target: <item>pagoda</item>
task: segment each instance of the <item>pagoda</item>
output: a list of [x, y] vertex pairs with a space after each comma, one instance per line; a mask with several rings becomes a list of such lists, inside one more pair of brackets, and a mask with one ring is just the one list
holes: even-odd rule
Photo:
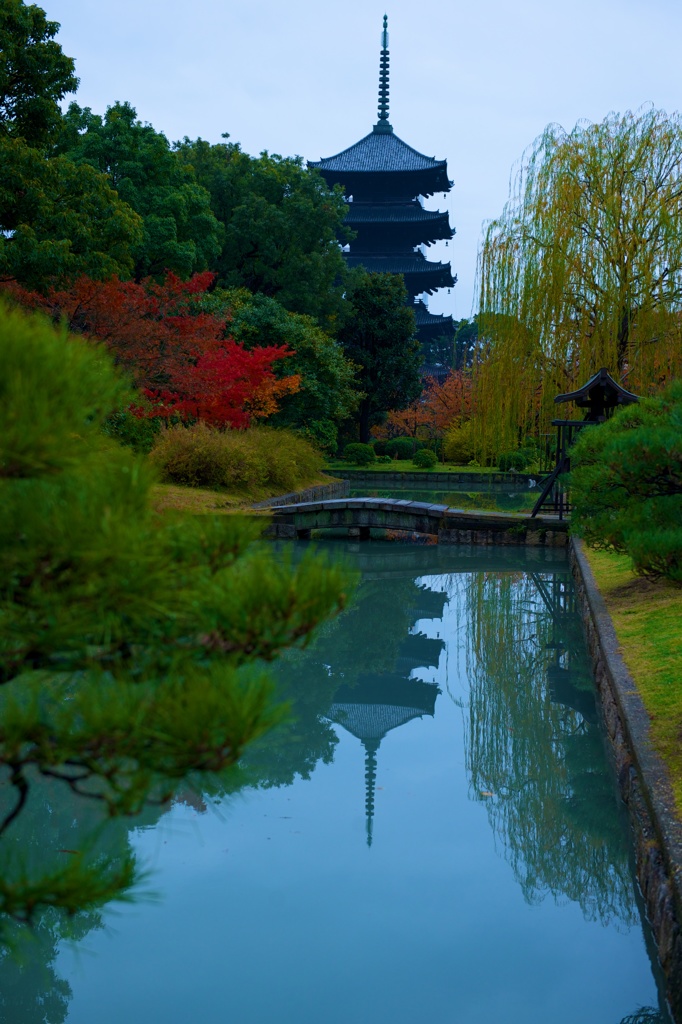
[[358, 142], [334, 156], [307, 163], [321, 173], [329, 187], [340, 184], [344, 187], [349, 207], [345, 222], [357, 235], [344, 254], [349, 267], [364, 266], [368, 271], [397, 273], [403, 275], [409, 298], [414, 307], [419, 340], [425, 342], [453, 331], [452, 317], [431, 314], [421, 296], [455, 284], [449, 263], [427, 261], [420, 246], [452, 238], [454, 234], [447, 212], [425, 210], [421, 200], [437, 193], [450, 191], [453, 183], [448, 179], [446, 161], [423, 155], [400, 139], [389, 122], [389, 59], [387, 19], [384, 15], [380, 67], [378, 120], [371, 132]]

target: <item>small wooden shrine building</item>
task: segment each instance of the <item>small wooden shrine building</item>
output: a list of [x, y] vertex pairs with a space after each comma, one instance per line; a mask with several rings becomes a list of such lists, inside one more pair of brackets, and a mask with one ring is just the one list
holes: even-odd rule
[[570, 471], [570, 450], [578, 432], [587, 425], [599, 424], [609, 418], [618, 407], [628, 405], [639, 401], [639, 397], [625, 389], [611, 376], [605, 367], [596, 372], [580, 389], [556, 396], [554, 400], [557, 404], [572, 402], [585, 412], [581, 420], [556, 419], [551, 422], [557, 429], [556, 460], [554, 469], [545, 482], [531, 515], [535, 516], [540, 512], [553, 512], [561, 518], [570, 510], [568, 494], [561, 477]]
[[433, 315], [419, 296], [456, 284], [449, 263], [432, 262], [426, 259], [420, 247], [441, 240], [448, 240], [455, 235], [446, 212], [425, 210], [420, 199], [450, 191], [453, 183], [448, 179], [446, 161], [425, 156], [401, 140], [389, 122], [389, 59], [387, 17], [384, 17], [380, 63], [379, 117], [371, 132], [355, 144], [334, 156], [307, 163], [320, 172], [329, 186], [341, 184], [345, 191], [349, 207], [345, 223], [357, 233], [345, 256], [349, 267], [364, 266], [368, 271], [398, 273], [403, 275], [410, 300], [414, 305], [419, 340], [425, 341], [453, 332], [452, 316]]

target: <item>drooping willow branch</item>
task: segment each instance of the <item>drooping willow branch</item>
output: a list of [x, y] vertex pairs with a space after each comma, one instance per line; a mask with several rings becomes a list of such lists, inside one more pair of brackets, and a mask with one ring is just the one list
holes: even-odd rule
[[521, 436], [547, 432], [554, 412], [553, 399], [557, 393], [574, 389], [603, 365], [626, 381], [629, 389], [647, 394], [682, 370], [682, 117], [647, 108], [634, 113], [611, 114], [600, 124], [579, 123], [571, 133], [551, 124], [524, 155], [502, 215], [487, 226], [479, 264], [480, 301], [479, 358], [477, 365], [477, 436], [487, 453], [514, 446]]

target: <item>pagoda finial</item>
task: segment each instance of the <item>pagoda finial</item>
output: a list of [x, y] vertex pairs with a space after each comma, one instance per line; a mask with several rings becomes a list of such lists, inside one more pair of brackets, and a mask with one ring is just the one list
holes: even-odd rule
[[381, 39], [380, 72], [379, 85], [378, 121], [373, 130], [378, 133], [392, 133], [393, 129], [389, 121], [389, 48], [388, 19], [385, 13], [383, 21], [383, 29]]

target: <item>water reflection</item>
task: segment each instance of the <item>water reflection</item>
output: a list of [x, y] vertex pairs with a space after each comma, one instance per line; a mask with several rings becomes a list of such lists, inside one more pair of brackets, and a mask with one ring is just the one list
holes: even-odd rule
[[[316, 759], [330, 763], [337, 738], [328, 723], [338, 724], [362, 742], [365, 752], [365, 806], [367, 843], [373, 838], [377, 751], [386, 734], [418, 717], [434, 714], [438, 686], [423, 679], [427, 669], [438, 666], [446, 641], [428, 636], [416, 625], [441, 619], [447, 601], [460, 608], [460, 628], [469, 687], [466, 703], [465, 757], [472, 799], [484, 802], [492, 829], [528, 902], [573, 900], [588, 919], [629, 927], [637, 918], [627, 842], [612, 778], [606, 767], [602, 738], [597, 722], [593, 686], [576, 608], [573, 584], [566, 562], [523, 562], [523, 556], [500, 549], [486, 559], [501, 568], [463, 573], [462, 562], [437, 547], [399, 554], [387, 550], [384, 564], [374, 550], [352, 607], [338, 620], [327, 625], [312, 649], [289, 657], [281, 669], [281, 695], [291, 702], [295, 717], [274, 746], [268, 741], [247, 758], [254, 783], [267, 786], [291, 781], [296, 774], [308, 778]], [[486, 552], [472, 555], [485, 562]], [[448, 563], [459, 571], [447, 573]]]
[[550, 895], [557, 901], [567, 898], [578, 903], [587, 919], [630, 926], [636, 918], [628, 848], [611, 775], [605, 771], [603, 742], [596, 720], [592, 682], [574, 602], [573, 582], [566, 571], [553, 573], [483, 574], [453, 580], [453, 587], [460, 589], [470, 628], [466, 632], [466, 659], [469, 684], [466, 759], [473, 799], [484, 800], [491, 826], [527, 900], [535, 904]]
[[[397, 735], [408, 736], [417, 719], [463, 718], [465, 782], [462, 803], [484, 809], [500, 855], [511, 867], [510, 886], [531, 905], [572, 902], [586, 919], [626, 931], [638, 918], [627, 843], [617, 798], [605, 758], [571, 579], [563, 556], [554, 551], [526, 553], [511, 549], [455, 549], [340, 543], [335, 548], [349, 554], [364, 574], [351, 607], [337, 620], [327, 624], [307, 650], [290, 652], [278, 668], [278, 696], [290, 702], [291, 719], [248, 751], [240, 773], [218, 780], [202, 794], [176, 794], [200, 815], [211, 802], [227, 808], [239, 788], [251, 795], [308, 783], [317, 766], [332, 765], [343, 734], [356, 738], [358, 755], [364, 748], [364, 775], [357, 760], [347, 784], [365, 821], [365, 834], [353, 834], [348, 842], [370, 862], [387, 866], [401, 829], [389, 828], [387, 805], [377, 802], [377, 774]], [[42, 915], [25, 958], [0, 957], [0, 1019], [32, 1024], [62, 1024], [69, 1019], [71, 988], [54, 968], [59, 942], [70, 933], [78, 940], [102, 929], [102, 914], [76, 914], [70, 921], [53, 913]], [[96, 806], [47, 786], [33, 817], [15, 822], [19, 844], [44, 863], [82, 850], [99, 826]], [[151, 809], [135, 822], [114, 821], [101, 836], [109, 851], [122, 858], [130, 855], [132, 829], [152, 830], [165, 808]], [[666, 1024], [665, 1011], [648, 1006], [622, 1018], [628, 1002], [618, 1008], [622, 1024]]]

